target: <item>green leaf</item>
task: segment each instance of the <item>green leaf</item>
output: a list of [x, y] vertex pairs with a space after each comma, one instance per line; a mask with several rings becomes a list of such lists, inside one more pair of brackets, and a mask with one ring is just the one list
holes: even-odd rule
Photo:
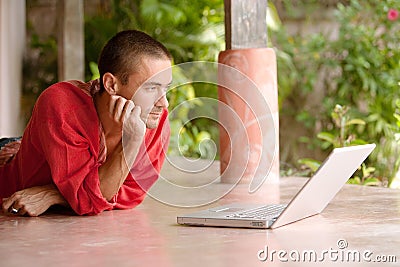
[[364, 120], [360, 119], [352, 119], [348, 121], [347, 120], [346, 126], [353, 125], [364, 125], [366, 124]]
[[211, 136], [209, 132], [204, 131], [200, 131], [195, 137], [196, 137], [196, 142], [200, 143], [201, 142], [208, 139], [211, 139]]
[[360, 139], [355, 139], [351, 141], [349, 145], [351, 146], [358, 145], [363, 145], [369, 143], [365, 141]]
[[364, 176], [369, 176], [371, 173], [375, 172], [376, 168], [374, 167], [366, 167], [366, 166], [364, 163], [362, 166], [362, 169]]
[[334, 143], [335, 136], [333, 134], [326, 132], [320, 132], [317, 136], [318, 138], [329, 142], [330, 143]]
[[322, 142], [321, 147], [322, 150], [326, 150], [330, 148], [331, 146], [335, 147], [337, 146], [333, 143], [327, 142]]
[[92, 78], [90, 79], [94, 80], [100, 78], [100, 75], [97, 63], [93, 62], [90, 62], [89, 65], [90, 70], [92, 74]]
[[317, 171], [321, 164], [321, 162], [313, 159], [308, 158], [298, 159], [298, 163], [304, 165], [310, 169], [314, 172]]
[[268, 2], [267, 13], [267, 25], [271, 30], [276, 32], [277, 31], [281, 28], [282, 23], [280, 19], [279, 15], [274, 5], [270, 2]]
[[346, 182], [349, 184], [355, 184], [359, 185], [361, 184], [361, 180], [360, 177], [356, 176], [352, 178], [351, 178]]
[[373, 178], [368, 178], [364, 181], [363, 185], [370, 186], [379, 186], [381, 183], [379, 179], [372, 177]]

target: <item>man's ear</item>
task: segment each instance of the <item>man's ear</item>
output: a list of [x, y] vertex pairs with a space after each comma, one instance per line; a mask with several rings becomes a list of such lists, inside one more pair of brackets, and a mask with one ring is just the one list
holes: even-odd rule
[[105, 91], [107, 91], [108, 94], [112, 95], [116, 95], [116, 94], [118, 87], [117, 82], [117, 78], [112, 74], [108, 72], [103, 75], [103, 83]]

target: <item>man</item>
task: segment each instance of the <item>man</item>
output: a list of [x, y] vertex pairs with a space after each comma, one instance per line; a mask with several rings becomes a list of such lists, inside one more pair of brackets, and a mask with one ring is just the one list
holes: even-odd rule
[[141, 31], [130, 30], [118, 33], [104, 46], [99, 59], [100, 80], [87, 83], [76, 81], [61, 82], [51, 86], [42, 93], [36, 103], [30, 120], [22, 138], [20, 149], [13, 159], [0, 168], [0, 194], [3, 212], [8, 214], [38, 216], [44, 212], [51, 206], [56, 204], [69, 206], [79, 215], [95, 215], [105, 210], [133, 208], [143, 201], [145, 193], [156, 180], [165, 157], [166, 148], [169, 141], [169, 126], [167, 116], [168, 102], [166, 98], [166, 91], [172, 80], [171, 65], [171, 56], [163, 45]]

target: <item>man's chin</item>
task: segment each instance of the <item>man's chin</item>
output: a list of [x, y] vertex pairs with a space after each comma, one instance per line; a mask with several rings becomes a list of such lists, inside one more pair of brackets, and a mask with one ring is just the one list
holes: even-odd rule
[[145, 122], [146, 128], [150, 129], [154, 129], [157, 128], [160, 120], [160, 116], [155, 116], [150, 113], [147, 117], [147, 118], [143, 120], [143, 118], [141, 119]]
[[154, 129], [158, 127], [159, 121], [160, 120], [150, 120], [146, 121], [146, 128], [149, 129]]

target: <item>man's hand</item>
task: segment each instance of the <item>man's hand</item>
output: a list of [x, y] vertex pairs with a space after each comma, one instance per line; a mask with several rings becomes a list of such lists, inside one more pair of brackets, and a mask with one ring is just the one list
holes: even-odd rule
[[6, 164], [13, 159], [17, 152], [18, 152], [21, 142], [21, 140], [17, 140], [19, 141], [14, 141], [7, 144], [0, 149], [0, 166], [2, 166]]
[[109, 114], [112, 120], [111, 124], [107, 124], [105, 131], [107, 147], [109, 153], [106, 161], [99, 169], [100, 189], [104, 197], [110, 201], [115, 194], [117, 193], [124, 182], [135, 160], [141, 145], [142, 144], [146, 129], [146, 125], [140, 117], [141, 113], [141, 108], [133, 103], [133, 101], [126, 99], [120, 96], [111, 96], [109, 104]]
[[42, 186], [38, 186], [18, 191], [12, 195], [8, 198], [3, 199], [2, 209], [5, 214], [21, 215], [38, 216], [43, 213], [51, 206], [57, 204], [63, 205], [67, 205], [67, 203], [58, 190], [53, 184]]
[[146, 128], [145, 124], [140, 117], [141, 113], [141, 109], [139, 106], [135, 106], [134, 102], [132, 100], [128, 100], [120, 96], [111, 96], [109, 107], [109, 111], [114, 123], [116, 127], [113, 128], [120, 130], [118, 131], [123, 131], [124, 138], [128, 138], [130, 141], [137, 142], [141, 142], [144, 136]]

